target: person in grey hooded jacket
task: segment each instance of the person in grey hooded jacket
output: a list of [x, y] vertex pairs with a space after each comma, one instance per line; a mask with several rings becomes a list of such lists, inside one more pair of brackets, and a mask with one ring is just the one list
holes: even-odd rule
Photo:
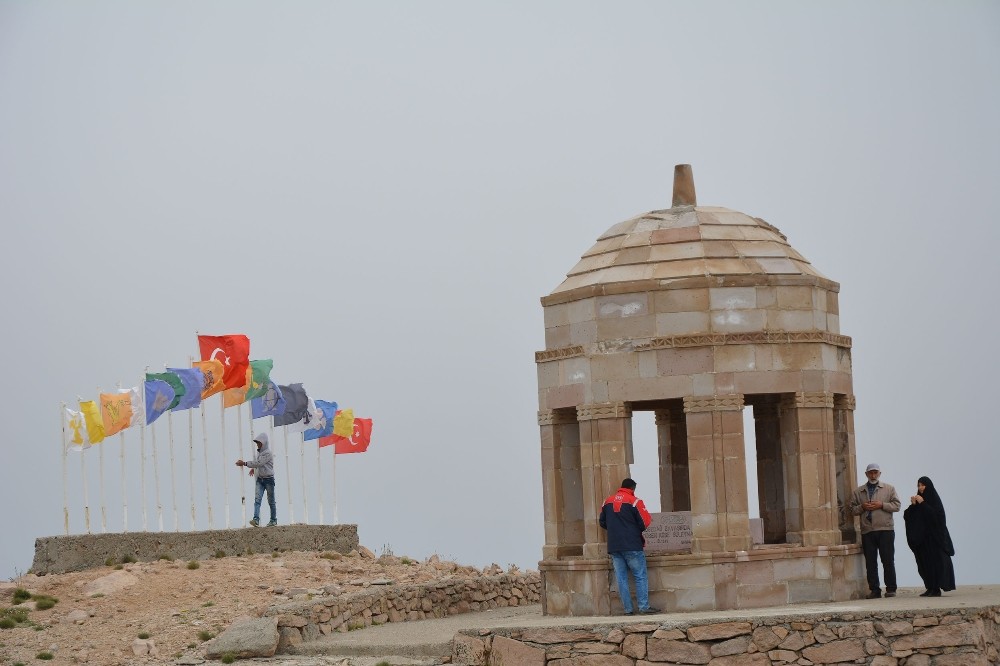
[[277, 525], [276, 514], [276, 505], [274, 485], [274, 465], [273, 456], [269, 446], [267, 433], [262, 433], [253, 438], [258, 448], [254, 461], [237, 460], [236, 465], [240, 467], [250, 467], [250, 476], [256, 476], [256, 485], [254, 509], [254, 514], [250, 524], [255, 527], [259, 526], [260, 508], [263, 495], [266, 490], [270, 512], [270, 519], [267, 525], [272, 526]]

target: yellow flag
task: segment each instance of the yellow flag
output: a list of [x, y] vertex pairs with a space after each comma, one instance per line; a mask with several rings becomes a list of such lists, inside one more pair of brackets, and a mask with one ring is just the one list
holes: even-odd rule
[[223, 393], [223, 398], [224, 408], [228, 408], [246, 402], [246, 394], [251, 385], [252, 370], [248, 367], [246, 374], [247, 381], [243, 386], [235, 388], [226, 389]]
[[353, 435], [354, 429], [354, 420], [353, 409], [346, 409], [335, 412], [333, 434], [345, 437], [349, 437]]
[[82, 401], [79, 403], [81, 411], [84, 417], [88, 438], [92, 444], [100, 443], [105, 437], [104, 425], [101, 416], [100, 410], [95, 401]]
[[201, 370], [204, 376], [205, 380], [202, 396], [203, 400], [226, 389], [223, 379], [224, 373], [224, 367], [221, 361], [212, 359], [210, 360], [193, 362], [192, 366]]
[[131, 395], [127, 393], [102, 394], [100, 396], [100, 408], [105, 437], [115, 434], [129, 426], [132, 420], [133, 412], [131, 401]]

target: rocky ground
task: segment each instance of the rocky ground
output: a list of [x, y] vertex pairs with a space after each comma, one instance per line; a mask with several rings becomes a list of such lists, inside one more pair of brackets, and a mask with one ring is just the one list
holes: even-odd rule
[[[224, 556], [196, 562], [166, 561], [118, 564], [80, 572], [43, 576], [25, 575], [9, 583], [0, 583], [0, 628], [10, 624], [2, 619], [23, 620], [0, 630], [0, 664], [90, 664], [104, 666], [202, 662], [202, 642], [226, 629], [237, 616], [257, 616], [270, 604], [326, 588], [326, 594], [350, 593], [373, 584], [410, 583], [500, 573], [497, 565], [480, 570], [431, 557], [423, 562], [386, 553], [378, 557], [364, 547], [344, 556], [336, 553], [288, 552], [237, 557]], [[19, 588], [58, 600], [52, 608], [40, 609], [47, 604], [32, 600], [15, 605], [14, 590]]]

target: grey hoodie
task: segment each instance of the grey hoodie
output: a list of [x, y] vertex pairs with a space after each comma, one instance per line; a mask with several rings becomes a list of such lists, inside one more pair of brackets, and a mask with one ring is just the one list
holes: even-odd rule
[[256, 452], [254, 461], [246, 461], [245, 466], [256, 469], [256, 474], [257, 478], [266, 478], [273, 477], [274, 473], [273, 456], [269, 447], [268, 436], [266, 433], [261, 433], [255, 437], [253, 441], [261, 443], [260, 450]]

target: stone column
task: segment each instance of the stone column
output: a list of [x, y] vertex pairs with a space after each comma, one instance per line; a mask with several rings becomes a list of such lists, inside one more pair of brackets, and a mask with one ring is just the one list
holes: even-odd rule
[[687, 431], [692, 520], [692, 553], [749, 550], [751, 546], [749, 523], [742, 410], [744, 397], [739, 394], [727, 395], [684, 397]]
[[582, 405], [577, 407], [577, 418], [579, 423], [584, 531], [583, 557], [588, 558], [606, 557], [606, 534], [598, 524], [599, 514], [604, 500], [619, 487], [620, 482], [629, 475], [629, 465], [631, 453], [631, 408], [627, 404], [619, 402]]
[[778, 396], [757, 396], [753, 405], [753, 410], [757, 456], [758, 492], [759, 514], [762, 520], [764, 543], [784, 543], [786, 536], [784, 461], [782, 455], [780, 424], [778, 405]]
[[856, 476], [856, 451], [854, 421], [854, 412], [856, 405], [855, 395], [834, 394], [834, 428], [838, 516], [842, 540], [846, 543], [857, 543], [860, 538], [856, 525], [856, 519], [847, 509], [851, 495], [858, 482]]
[[690, 498], [686, 420], [683, 410], [683, 406], [678, 400], [677, 408], [655, 409], [655, 421], [657, 428], [661, 512], [690, 511], [691, 503]]
[[558, 559], [565, 556], [581, 555], [584, 538], [583, 519], [582, 485], [580, 465], [580, 439], [575, 410], [570, 409], [538, 411], [538, 421], [541, 433], [541, 448], [545, 542], [543, 548], [543, 560]]
[[841, 539], [837, 506], [836, 472], [834, 450], [833, 394], [828, 392], [800, 392], [783, 396], [780, 408], [782, 446], [785, 463], [786, 527], [786, 542], [810, 546], [839, 544]]

